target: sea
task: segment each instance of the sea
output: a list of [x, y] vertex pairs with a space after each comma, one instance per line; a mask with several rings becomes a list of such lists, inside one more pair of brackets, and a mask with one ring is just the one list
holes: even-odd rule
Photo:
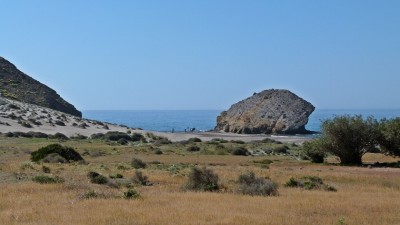
[[[96, 120], [123, 125], [134, 128], [140, 128], [151, 131], [172, 132], [184, 132], [193, 129], [200, 132], [212, 130], [216, 125], [216, 117], [224, 110], [87, 110], [83, 112], [83, 118]], [[312, 113], [306, 126], [307, 130], [319, 132], [321, 129], [321, 124], [323, 120], [332, 118], [337, 115], [362, 115], [363, 117], [374, 116], [376, 119], [400, 117], [400, 109], [378, 110], [379, 109], [363, 110], [357, 110], [317, 109]]]

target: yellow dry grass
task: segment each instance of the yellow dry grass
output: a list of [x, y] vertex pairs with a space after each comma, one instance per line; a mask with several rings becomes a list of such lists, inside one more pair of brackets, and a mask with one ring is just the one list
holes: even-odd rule
[[[59, 175], [67, 181], [63, 184], [37, 184], [28, 179], [20, 181], [3, 179], [1, 183], [1, 176], [18, 173], [30, 176], [41, 173], [42, 165], [34, 164], [29, 168], [20, 167], [24, 162], [29, 161], [29, 155], [23, 152], [33, 146], [28, 144], [14, 147], [21, 150], [17, 152], [7, 151], [4, 142], [1, 147], [4, 151], [0, 156], [0, 224], [15, 225], [75, 225], [108, 224], [113, 225], [152, 224], [241, 224], [286, 224], [290, 225], [309, 224], [368, 224], [375, 225], [400, 224], [400, 169], [390, 168], [347, 167], [331, 165], [316, 165], [282, 156], [265, 157], [218, 156], [196, 155], [175, 155], [133, 154], [131, 149], [116, 149], [120, 152], [98, 157], [84, 157], [89, 163], [85, 165], [75, 164], [68, 165], [56, 164], [46, 164], [54, 175]], [[155, 185], [147, 187], [135, 187], [141, 194], [141, 199], [127, 200], [121, 197], [126, 188], [117, 189], [102, 185], [91, 184], [85, 176], [88, 171], [97, 171], [105, 175], [120, 173], [127, 177], [133, 176], [135, 169], [122, 170], [117, 168], [122, 165], [128, 167], [132, 156], [138, 157], [147, 162], [158, 161], [167, 165], [182, 163], [203, 165], [213, 169], [219, 176], [225, 188], [221, 193], [207, 193], [185, 192], [180, 189], [190, 168], [184, 167], [175, 173], [152, 165], [142, 171]], [[279, 197], [254, 197], [235, 194], [235, 181], [238, 175], [249, 170], [254, 171], [258, 176], [269, 177], [279, 184]], [[310, 191], [283, 187], [283, 184], [291, 177], [307, 176], [320, 176], [325, 182], [338, 188], [338, 192]], [[104, 194], [107, 198], [89, 199], [81, 199], [82, 194], [91, 189]], [[252, 160], [269, 159], [274, 161], [268, 169], [255, 165]], [[370, 154], [368, 160], [372, 161], [394, 161], [384, 156]], [[81, 149], [91, 148], [89, 143], [80, 144], [75, 142], [71, 144]], [[34, 148], [42, 145], [33, 143]], [[105, 149], [101, 144], [95, 144]]]

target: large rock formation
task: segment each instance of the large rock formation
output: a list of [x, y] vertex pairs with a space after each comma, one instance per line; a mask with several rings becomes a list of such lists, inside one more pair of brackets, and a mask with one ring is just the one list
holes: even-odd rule
[[288, 90], [280, 90], [272, 89], [256, 93], [252, 96], [235, 104], [227, 111], [222, 112], [220, 116], [218, 116], [216, 130], [235, 133], [252, 134], [269, 134], [273, 133], [280, 134], [299, 134], [310, 133], [305, 128], [305, 126], [308, 122], [308, 118], [315, 108], [312, 104], [304, 100]]
[[63, 99], [52, 89], [25, 74], [19, 70], [11, 63], [4, 58], [0, 57], [0, 92], [2, 96], [7, 98], [37, 105], [49, 108], [66, 113], [70, 114], [75, 116], [82, 117], [82, 113], [75, 108], [74, 106]]

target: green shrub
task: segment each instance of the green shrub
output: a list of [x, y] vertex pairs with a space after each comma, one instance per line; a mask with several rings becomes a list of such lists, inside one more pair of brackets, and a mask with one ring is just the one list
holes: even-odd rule
[[48, 138], [53, 139], [65, 140], [69, 140], [69, 138], [65, 135], [61, 133], [58, 132], [53, 135], [49, 135]]
[[241, 194], [256, 196], [254, 195], [263, 196], [273, 196], [278, 195], [277, 185], [272, 181], [269, 179], [258, 177], [255, 176], [254, 172], [247, 172], [245, 173], [240, 175], [238, 178], [237, 182], [239, 186], [238, 187], [237, 192]]
[[111, 131], [104, 134], [103, 138], [106, 140], [111, 141], [117, 141], [123, 138], [124, 139], [128, 141], [132, 141], [132, 137], [126, 133], [122, 132], [115, 131]]
[[91, 182], [91, 183], [98, 184], [107, 184], [108, 182], [108, 178], [96, 172], [89, 172], [87, 175]]
[[190, 152], [195, 152], [200, 151], [200, 147], [193, 145], [194, 146], [189, 146], [186, 150]]
[[34, 138], [48, 138], [49, 135], [46, 134], [41, 132], [37, 132], [29, 131], [31, 132], [27, 132]]
[[52, 154], [49, 154], [44, 158], [41, 160], [43, 163], [67, 163], [68, 161], [63, 157], [57, 153], [50, 153]]
[[154, 144], [157, 145], [165, 145], [173, 143], [167, 138], [165, 137], [160, 137], [159, 139], [155, 140]]
[[87, 199], [91, 199], [99, 197], [98, 193], [94, 190], [92, 189], [88, 189], [90, 190], [86, 190], [82, 197], [82, 198]]
[[193, 138], [189, 138], [187, 141], [190, 143], [199, 143], [203, 141], [199, 138], [195, 137]]
[[43, 165], [42, 167], [42, 171], [45, 173], [51, 173], [51, 169], [48, 167]]
[[121, 174], [118, 173], [114, 175], [110, 175], [108, 176], [112, 179], [122, 179], [124, 176]]
[[211, 169], [207, 169], [206, 167], [201, 168], [195, 167], [193, 167], [188, 175], [188, 179], [187, 182], [184, 187], [186, 190], [201, 191], [218, 191], [220, 187], [219, 183], [219, 179], [218, 175], [214, 173]]
[[146, 139], [142, 134], [138, 133], [133, 133], [132, 136], [132, 141], [135, 142], [141, 141], [142, 142], [146, 142]]
[[233, 143], [238, 144], [245, 144], [245, 142], [241, 140], [232, 140], [229, 142]]
[[122, 138], [118, 140], [117, 143], [121, 145], [127, 145], [129, 143], [126, 139]]
[[260, 141], [263, 143], [275, 143], [276, 141], [272, 139], [268, 138], [266, 138]]
[[131, 162], [131, 166], [136, 169], [141, 169], [146, 167], [146, 163], [140, 159], [136, 158], [133, 158]]
[[89, 137], [92, 139], [104, 139], [104, 136], [106, 136], [102, 133], [97, 133], [93, 134]]
[[302, 154], [307, 157], [314, 163], [323, 163], [326, 155], [326, 153], [323, 148], [324, 148], [322, 141], [323, 140], [317, 139], [314, 140], [305, 142], [304, 141], [302, 148]]
[[154, 154], [159, 155], [163, 154], [162, 150], [158, 149], [155, 149], [154, 152]]
[[31, 160], [34, 162], [38, 162], [43, 159], [47, 156], [51, 154], [55, 153], [59, 155], [69, 162], [72, 161], [79, 161], [83, 160], [83, 159], [78, 152], [76, 152], [73, 148], [69, 147], [65, 147], [59, 144], [52, 144], [45, 147], [43, 147], [31, 153]]
[[64, 179], [60, 178], [62, 177], [55, 176], [57, 177], [53, 177], [42, 175], [38, 175], [40, 176], [35, 176], [32, 180], [37, 183], [44, 184], [62, 183], [64, 182]]
[[250, 153], [246, 148], [242, 147], [236, 147], [238, 148], [234, 148], [231, 153], [232, 155], [243, 156], [248, 156]]
[[147, 176], [143, 175], [144, 174], [140, 171], [136, 170], [134, 175], [131, 180], [135, 183], [143, 186], [150, 186], [152, 185], [149, 181]]
[[272, 151], [273, 153], [280, 154], [286, 154], [288, 149], [288, 147], [286, 146], [277, 146], [273, 148]]
[[336, 192], [337, 190], [333, 186], [325, 184], [324, 183], [322, 179], [316, 176], [305, 176], [299, 179], [294, 178], [290, 178], [288, 182], [286, 182], [285, 187], [290, 187], [301, 188], [307, 190], [321, 190], [332, 191]]
[[87, 136], [79, 134], [77, 134], [75, 135], [70, 137], [71, 139], [76, 140], [84, 140], [88, 138]]
[[139, 192], [134, 189], [130, 188], [132, 189], [128, 189], [125, 193], [124, 191], [124, 198], [127, 199], [135, 199], [140, 198], [140, 196]]

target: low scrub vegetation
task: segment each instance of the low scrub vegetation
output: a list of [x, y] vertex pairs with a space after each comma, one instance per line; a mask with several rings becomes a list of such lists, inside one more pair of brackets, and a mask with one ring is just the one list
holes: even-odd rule
[[34, 176], [32, 180], [37, 183], [44, 184], [48, 184], [63, 183], [64, 181], [64, 179], [58, 176], [52, 177], [44, 175], [40, 175], [38, 176]]
[[131, 180], [136, 184], [138, 184], [144, 186], [150, 186], [152, 185], [151, 181], [150, 183], [148, 177], [143, 174], [142, 171], [140, 171], [136, 170], [134, 175]]
[[31, 160], [34, 162], [38, 162], [44, 159], [51, 154], [56, 155], [58, 155], [64, 159], [68, 162], [75, 161], [79, 161], [83, 160], [83, 159], [80, 154], [70, 147], [66, 147], [59, 144], [52, 144], [45, 147], [43, 147], [31, 153]]
[[138, 158], [136, 158], [134, 157], [131, 162], [131, 166], [136, 169], [139, 169], [146, 168], [147, 164], [142, 160]]
[[132, 188], [128, 189], [125, 193], [124, 191], [124, 198], [127, 199], [136, 199], [140, 198], [140, 195], [138, 191]]
[[304, 177], [297, 179], [292, 177], [285, 185], [286, 187], [290, 187], [301, 188], [307, 190], [323, 190], [336, 192], [337, 191], [334, 187], [330, 185], [324, 184], [323, 180], [319, 177], [315, 176], [304, 176]]
[[220, 188], [219, 179], [218, 175], [214, 173], [211, 169], [207, 169], [206, 167], [198, 168], [200, 167], [193, 167], [188, 175], [187, 182], [184, 187], [184, 189], [188, 190], [197, 191], [218, 191]]
[[108, 182], [108, 178], [96, 172], [89, 172], [87, 175], [88, 178], [90, 179], [91, 183], [98, 184], [107, 184]]
[[245, 173], [240, 175], [237, 180], [238, 186], [237, 192], [241, 194], [247, 195], [258, 196], [274, 196], [278, 195], [278, 189], [277, 184], [276, 184], [272, 181], [270, 179], [266, 179], [261, 177], [256, 177], [254, 173], [255, 172], [247, 172]]

